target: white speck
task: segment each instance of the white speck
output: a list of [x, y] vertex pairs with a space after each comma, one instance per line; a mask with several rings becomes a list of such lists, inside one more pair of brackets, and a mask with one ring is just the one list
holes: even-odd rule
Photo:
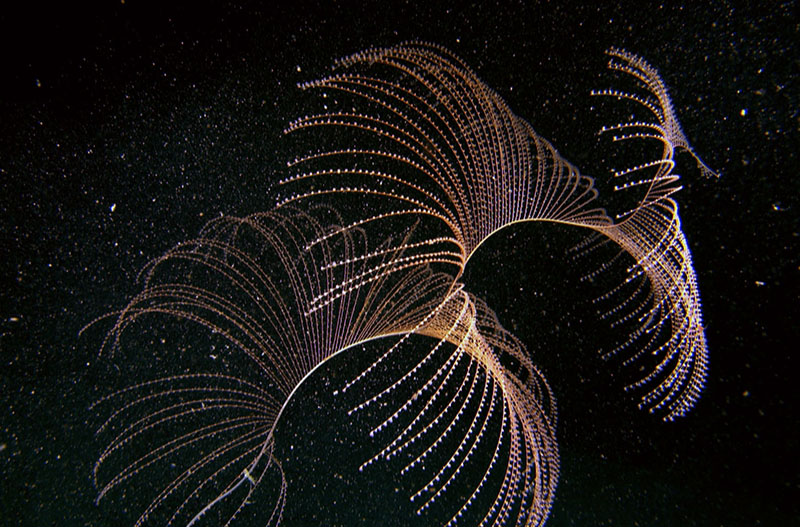
[[296, 71], [299, 72], [301, 72], [301, 68], [300, 65], [297, 65], [296, 67]]
[[114, 202], [110, 207], [110, 212], [114, 212], [116, 208], [116, 204]]

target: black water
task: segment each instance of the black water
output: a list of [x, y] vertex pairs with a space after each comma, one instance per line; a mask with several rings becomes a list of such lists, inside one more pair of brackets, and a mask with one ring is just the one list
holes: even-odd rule
[[[497, 238], [468, 271], [476, 289], [497, 310], [503, 324], [530, 346], [559, 400], [562, 473], [549, 525], [754, 526], [799, 522], [796, 391], [798, 323], [798, 134], [799, 110], [796, 2], [776, 2], [744, 9], [715, 2], [643, 7], [638, 2], [601, 8], [569, 2], [487, 3], [465, 9], [415, 6], [403, 2], [333, 3], [298, 0], [274, 6], [247, 1], [202, 8], [191, 2], [157, 8], [130, 1], [95, 7], [55, 7], [36, 1], [21, 14], [0, 14], [3, 61], [0, 93], [0, 525], [118, 525], [118, 518], [133, 516], [106, 503], [96, 507], [90, 473], [100, 446], [92, 440], [96, 419], [87, 407], [106, 392], [115, 367], [97, 354], [105, 327], [101, 323], [78, 337], [79, 330], [94, 318], [119, 308], [139, 289], [135, 274], [150, 259], [197, 232], [206, 221], [220, 214], [243, 215], [272, 207], [269, 189], [286, 160], [281, 127], [301, 113], [295, 83], [323, 75], [335, 58], [372, 45], [388, 45], [410, 39], [432, 40], [453, 49], [568, 159], [591, 174], [596, 117], [590, 114], [589, 90], [598, 86], [604, 66], [603, 50], [614, 44], [640, 54], [661, 70], [689, 139], [708, 164], [725, 175], [718, 181], [699, 180], [687, 159], [679, 202], [700, 285], [711, 355], [711, 372], [706, 391], [694, 413], [677, 423], [663, 424], [634, 409], [613, 369], [597, 361], [574, 290], [564, 291], [574, 277], [547, 258], [548, 235], [568, 241], [569, 234], [522, 227]], [[357, 521], [346, 513], [364, 489], [337, 499], [338, 483], [298, 498], [297, 524]], [[310, 396], [308, 410], [296, 409], [286, 440], [330, 459], [338, 442], [323, 431], [310, 437], [298, 432], [312, 409], [324, 417], [327, 405]], [[389, 502], [367, 505], [368, 510], [393, 509]], [[309, 480], [295, 473], [296, 485]]]

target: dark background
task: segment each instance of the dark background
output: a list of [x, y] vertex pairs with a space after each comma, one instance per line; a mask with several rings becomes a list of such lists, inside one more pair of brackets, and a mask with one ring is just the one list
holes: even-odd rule
[[[798, 166], [800, 115], [797, 3], [698, 2], [672, 3], [483, 2], [469, 7], [441, 7], [402, 2], [171, 3], [169, 7], [130, 0], [87, 7], [29, 1], [22, 11], [0, 13], [0, 421], [0, 525], [116, 525], [117, 510], [95, 504], [90, 472], [97, 453], [89, 404], [108, 391], [96, 367], [101, 331], [77, 334], [86, 323], [124, 304], [138, 289], [135, 273], [150, 259], [197, 232], [206, 221], [220, 214], [242, 215], [271, 208], [269, 189], [287, 158], [280, 139], [283, 126], [302, 112], [295, 84], [325, 74], [334, 59], [372, 45], [389, 45], [410, 39], [434, 41], [453, 49], [568, 159], [590, 174], [596, 141], [588, 90], [605, 87], [603, 49], [618, 45], [643, 56], [662, 71], [687, 136], [705, 161], [724, 175], [718, 180], [701, 180], [686, 162], [679, 202], [700, 285], [711, 358], [709, 385], [695, 412], [678, 423], [663, 424], [635, 410], [609, 368], [596, 360], [590, 338], [571, 317], [558, 273], [542, 226], [521, 226], [489, 241], [467, 272], [473, 289], [497, 309], [501, 322], [531, 347], [559, 398], [562, 473], [550, 525], [754, 526], [800, 523], [797, 398], [798, 286]], [[303, 428], [301, 411], [290, 426]]]

